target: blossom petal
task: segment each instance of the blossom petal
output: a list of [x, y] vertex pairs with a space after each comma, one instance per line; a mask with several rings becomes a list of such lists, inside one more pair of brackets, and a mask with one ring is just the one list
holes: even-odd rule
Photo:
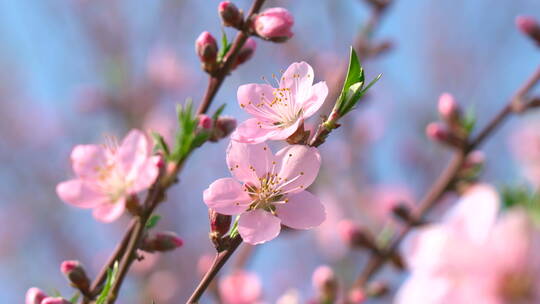
[[237, 95], [238, 102], [241, 108], [242, 108], [248, 113], [258, 118], [262, 119], [279, 118], [276, 116], [274, 111], [269, 105], [273, 100], [274, 96], [273, 93], [275, 89], [271, 85], [265, 84], [257, 84], [254, 83], [242, 85], [238, 88]]
[[429, 304], [452, 303], [459, 303], [449, 300], [448, 294], [452, 289], [451, 282], [444, 278], [429, 275], [425, 273], [413, 273], [403, 284], [397, 293], [395, 303], [398, 304], [407, 304], [416, 303]]
[[108, 203], [102, 204], [93, 209], [93, 216], [99, 221], [107, 223], [111, 222], [119, 218], [123, 213], [125, 209], [125, 198], [123, 197], [112, 203]]
[[280, 219], [268, 212], [261, 209], [257, 209], [242, 214], [239, 219], [238, 224], [238, 231], [244, 241], [254, 245], [263, 243], [273, 239], [279, 234], [281, 227], [280, 223], [281, 223]]
[[145, 162], [138, 168], [138, 172], [134, 172], [133, 176], [134, 180], [132, 182], [130, 189], [128, 189], [129, 193], [133, 194], [147, 189], [154, 183], [159, 173], [159, 169], [157, 165], [159, 160], [159, 156], [152, 156], [154, 157], [147, 158]]
[[479, 184], [469, 189], [450, 211], [444, 220], [444, 223], [449, 225], [455, 230], [464, 234], [472, 241], [478, 243], [484, 242], [487, 238], [496, 220], [500, 205], [500, 200], [497, 192], [492, 186], [485, 184]]
[[58, 184], [56, 188], [57, 195], [65, 202], [80, 208], [92, 208], [107, 201], [108, 199], [104, 194], [97, 191], [90, 187], [87, 183], [80, 179], [73, 179]]
[[311, 185], [317, 176], [321, 163], [321, 158], [317, 148], [303, 145], [289, 145], [276, 153], [279, 182], [280, 184], [278, 187], [285, 193], [289, 192], [294, 193], [301, 192]]
[[231, 136], [233, 140], [238, 142], [243, 143], [257, 144], [266, 141], [269, 137], [273, 135], [278, 128], [267, 124], [262, 122], [258, 118], [253, 118], [245, 121], [240, 124]]
[[326, 82], [322, 81], [312, 86], [311, 91], [311, 96], [307, 99], [303, 100], [302, 109], [303, 107], [303, 117], [306, 118], [311, 116], [318, 111], [325, 101], [328, 94], [328, 88]]
[[307, 191], [304, 191], [287, 196], [288, 201], [286, 203], [276, 204], [276, 212], [282, 223], [282, 224], [295, 229], [309, 229], [318, 226], [323, 223], [326, 218], [325, 209], [319, 198]]
[[297, 119], [294, 124], [288, 127], [284, 128], [277, 128], [273, 133], [269, 135], [269, 139], [274, 140], [284, 140], [286, 139], [296, 132], [299, 127], [299, 125], [304, 122], [303, 121], [302, 119]]
[[244, 211], [245, 211], [251, 202], [251, 198], [249, 196], [244, 190], [241, 184], [236, 181], [232, 178], [224, 178], [214, 181], [203, 193], [203, 199], [208, 207], [222, 214], [231, 215], [239, 214]]
[[265, 143], [257, 144], [248, 144], [231, 141], [227, 150], [227, 164], [229, 169], [234, 177], [239, 180], [257, 186], [259, 185], [259, 177], [264, 177], [267, 173], [272, 172], [274, 157], [269, 147]]
[[295, 96], [295, 100], [304, 100], [310, 96], [311, 88], [313, 82], [314, 74], [313, 70], [311, 66], [305, 62], [296, 62], [291, 64], [283, 74], [280, 80], [280, 88], [290, 88], [291, 95]]
[[100, 168], [104, 168], [107, 163], [107, 155], [106, 151], [104, 147], [99, 145], [78, 145], [73, 148], [71, 155], [71, 158], [73, 169], [76, 175], [81, 178], [90, 179], [96, 178], [100, 172]]
[[409, 268], [414, 271], [420, 270], [435, 271], [442, 265], [441, 260], [441, 256], [444, 256], [448, 247], [453, 244], [451, 241], [451, 231], [439, 224], [433, 224], [431, 225], [427, 225], [406, 238], [403, 244], [402, 244], [403, 256]]
[[116, 159], [120, 167], [122, 173], [125, 174], [128, 180], [132, 180], [136, 179], [136, 175], [140, 172], [140, 168], [146, 164], [146, 161], [150, 155], [150, 145], [144, 133], [135, 129], [128, 133], [122, 142], [116, 153]]

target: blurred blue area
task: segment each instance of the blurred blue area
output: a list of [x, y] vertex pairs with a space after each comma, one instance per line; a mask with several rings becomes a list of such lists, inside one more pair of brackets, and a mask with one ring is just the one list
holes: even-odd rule
[[[121, 235], [127, 219], [110, 225], [96, 224], [88, 211], [72, 208], [62, 203], [54, 194], [54, 185], [70, 176], [68, 158], [71, 147], [78, 143], [102, 142], [103, 134], [123, 135], [126, 127], [112, 114], [88, 115], [77, 110], [77, 90], [84, 84], [112, 90], [103, 70], [110, 58], [100, 55], [95, 41], [84, 28], [81, 12], [105, 16], [114, 9], [117, 18], [104, 26], [124, 26], [112, 29], [122, 31], [129, 57], [124, 58], [131, 74], [122, 76], [136, 84], [144, 77], [148, 57], [155, 45], [167, 45], [176, 52], [191, 84], [169, 97], [162, 107], [172, 115], [175, 103], [192, 96], [196, 102], [203, 94], [207, 82], [193, 50], [193, 42], [201, 31], [208, 30], [218, 36], [220, 27], [215, 8], [220, 1], [174, 0], [139, 1], [31, 0], [0, 0], [0, 81], [13, 86], [15, 92], [0, 95], [0, 103], [19, 109], [22, 128], [5, 129], [0, 132], [0, 152], [2, 163], [0, 171], [0, 219], [4, 224], [0, 231], [0, 268], [0, 297], [2, 303], [20, 303], [27, 288], [37, 285], [49, 292], [56, 288], [64, 294], [72, 292], [58, 270], [61, 260], [79, 258], [95, 273]], [[355, 114], [362, 119], [363, 112], [376, 113], [385, 131], [370, 147], [366, 169], [374, 183], [395, 183], [408, 185], [418, 197], [446, 163], [450, 152], [425, 140], [423, 129], [428, 122], [436, 119], [436, 101], [441, 92], [452, 92], [463, 106], [474, 107], [480, 127], [505, 104], [512, 93], [536, 67], [540, 61], [538, 49], [515, 29], [515, 15], [526, 14], [540, 18], [540, 2], [533, 0], [498, 1], [414, 1], [396, 0], [375, 34], [376, 39], [390, 39], [395, 47], [392, 51], [366, 63], [365, 67], [370, 79], [381, 72], [384, 76], [374, 88], [370, 101]], [[323, 81], [323, 67], [345, 59], [354, 36], [369, 15], [366, 5], [358, 0], [267, 1], [269, 6], [283, 6], [289, 8], [296, 18], [295, 36], [287, 45], [259, 42], [255, 56], [228, 78], [213, 107], [227, 102], [226, 113], [242, 119], [248, 117], [236, 107], [236, 89], [241, 83], [254, 82], [286, 68], [293, 61], [308, 60], [315, 68], [316, 77]], [[224, 159], [225, 142], [204, 146], [189, 162], [163, 211], [167, 216], [160, 225], [165, 229], [177, 231], [186, 241], [186, 247], [165, 257], [160, 267], [183, 275], [177, 298], [180, 303], [194, 286], [196, 259], [202, 253], [212, 253], [212, 248], [207, 239], [207, 213], [200, 194], [216, 178], [228, 176]], [[333, 261], [317, 254], [312, 234], [292, 233], [259, 247], [250, 268], [261, 275], [268, 302], [274, 302], [279, 295], [291, 288], [298, 288], [306, 300], [312, 293], [310, 274], [317, 265]], [[485, 147], [488, 163], [485, 179], [498, 185], [523, 181], [506, 143], [516, 125], [516, 119], [512, 119]], [[130, 279], [121, 303], [135, 303], [140, 280]], [[12, 138], [37, 136], [45, 138], [38, 144], [13, 144]], [[432, 163], [426, 170], [418, 170], [417, 158], [429, 159]], [[250, 0], [237, 1], [238, 6], [247, 10]], [[331, 150], [331, 144], [322, 148], [323, 156]], [[0, 112], [0, 121], [7, 115]]]

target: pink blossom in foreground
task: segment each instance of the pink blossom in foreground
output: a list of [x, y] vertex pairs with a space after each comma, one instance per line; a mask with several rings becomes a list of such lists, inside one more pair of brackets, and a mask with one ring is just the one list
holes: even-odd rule
[[[465, 301], [477, 286], [469, 281], [467, 276], [476, 269], [480, 260], [492, 259], [491, 253], [485, 251], [481, 248], [488, 240], [496, 220], [500, 202], [495, 189], [487, 185], [477, 185], [469, 189], [456, 205], [449, 212], [442, 222], [423, 226], [405, 245], [404, 255], [411, 273], [409, 278], [399, 290], [396, 303], [402, 304], [425, 303], [491, 303], [491, 302]], [[481, 252], [482, 257], [476, 253]], [[483, 280], [478, 280], [477, 284]]]
[[25, 300], [25, 304], [40, 304], [47, 296], [43, 291], [38, 288], [34, 287], [31, 287], [26, 293]]
[[219, 293], [224, 303], [225, 304], [253, 304], [258, 303], [262, 295], [262, 288], [260, 280], [256, 274], [241, 270], [237, 270], [219, 281]]
[[295, 132], [305, 119], [313, 115], [322, 105], [328, 93], [326, 82], [320, 82], [313, 85], [314, 72], [311, 66], [304, 62], [291, 64], [282, 76], [279, 82], [279, 88], [274, 88], [269, 84], [248, 84], [240, 86], [237, 93], [238, 101], [241, 107], [253, 117], [240, 124], [232, 136], [233, 140], [246, 143], [259, 143], [269, 140], [282, 140], [287, 138]]
[[151, 155], [151, 147], [145, 135], [137, 130], [133, 130], [125, 138], [119, 146], [108, 147], [100, 145], [79, 145], [74, 148], [71, 155], [72, 166], [77, 178], [57, 184], [57, 193], [62, 200], [69, 204], [82, 208], [94, 208], [93, 214], [96, 219], [103, 222], [111, 222], [118, 218], [124, 211], [127, 198], [150, 187], [156, 179], [158, 172], [157, 163], [160, 157]]
[[267, 39], [278, 39], [278, 41], [284, 41], [293, 36], [291, 29], [294, 24], [294, 18], [286, 8], [277, 7], [267, 9], [259, 14], [255, 19], [254, 25], [256, 33], [260, 36]]
[[511, 136], [509, 141], [510, 147], [518, 162], [519, 163], [521, 172], [533, 187], [538, 189], [540, 186], [540, 123], [530, 121], [521, 124]]
[[212, 183], [204, 192], [203, 198], [208, 207], [220, 213], [227, 215], [233, 215], [240, 214], [238, 225], [238, 230], [244, 241], [251, 244], [261, 244], [274, 238], [279, 234], [281, 224], [297, 229], [308, 229], [320, 225], [326, 217], [324, 207], [318, 198], [304, 189], [312, 184], [317, 176], [321, 162], [317, 148], [300, 145], [289, 145], [279, 151], [274, 156], [266, 144], [256, 144], [252, 145], [231, 141], [227, 153], [227, 164], [231, 173], [235, 178], [225, 178], [219, 179]]

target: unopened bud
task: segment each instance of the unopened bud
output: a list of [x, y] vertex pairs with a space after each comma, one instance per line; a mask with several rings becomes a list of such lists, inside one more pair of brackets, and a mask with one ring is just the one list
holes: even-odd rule
[[198, 127], [203, 130], [207, 131], [211, 130], [213, 126], [213, 122], [211, 117], [205, 114], [202, 114], [198, 115]]
[[228, 215], [221, 214], [212, 209], [208, 209], [209, 215], [209, 217], [211, 229], [211, 233], [215, 233], [218, 237], [221, 237], [228, 233], [232, 220], [232, 216]]
[[223, 23], [223, 25], [238, 28], [241, 26], [243, 19], [243, 13], [230, 1], [222, 1], [218, 6], [218, 11]]
[[361, 227], [353, 222], [349, 220], [341, 220], [338, 225], [338, 230], [341, 236], [342, 240], [352, 247], [365, 247], [369, 248], [373, 247], [373, 240], [371, 236]]
[[465, 161], [464, 168], [466, 169], [475, 168], [479, 168], [483, 166], [485, 162], [485, 154], [481, 151], [478, 150], [471, 152], [467, 157]]
[[314, 288], [318, 291], [322, 301], [322, 303], [333, 303], [337, 297], [338, 291], [338, 282], [334, 272], [329, 266], [324, 265], [317, 267], [312, 276], [312, 283]]
[[248, 38], [245, 43], [242, 47], [237, 56], [234, 64], [233, 65], [233, 69], [234, 69], [238, 66], [248, 61], [253, 55], [256, 49], [257, 45], [255, 40], [251, 38]]
[[294, 23], [294, 18], [287, 9], [279, 7], [274, 8], [269, 8], [257, 15], [254, 22], [254, 30], [260, 37], [276, 42], [284, 42], [293, 36], [291, 29]]
[[140, 249], [149, 252], [153, 252], [157, 251], [161, 252], [173, 250], [182, 246], [184, 241], [173, 232], [166, 231], [164, 232], [159, 232], [152, 235], [146, 235], [142, 242]]
[[61, 271], [67, 278], [73, 286], [84, 292], [88, 291], [90, 283], [90, 281], [84, 269], [79, 261], [73, 260], [63, 261], [60, 267]]
[[381, 297], [385, 295], [389, 292], [389, 287], [387, 283], [381, 282], [371, 282], [366, 288], [366, 293], [371, 297]]
[[440, 123], [433, 122], [427, 125], [426, 130], [426, 134], [428, 138], [434, 141], [446, 144], [453, 147], [460, 148], [465, 144], [464, 140], [452, 132], [448, 130], [446, 126]]
[[42, 302], [47, 296], [43, 291], [38, 288], [34, 287], [31, 287], [26, 293], [25, 300], [25, 304], [41, 304]]
[[528, 16], [519, 16], [517, 17], [516, 18], [516, 25], [519, 30], [533, 40], [536, 44], [540, 46], [540, 26], [536, 20], [532, 17]]
[[459, 106], [452, 95], [448, 93], [444, 93], [439, 97], [438, 106], [438, 110], [440, 115], [444, 120], [448, 122], [453, 123], [457, 122], [459, 118], [460, 112]]
[[48, 297], [44, 299], [40, 304], [72, 304], [71, 302], [63, 298], [59, 297]]
[[196, 41], [195, 46], [196, 52], [200, 59], [203, 65], [210, 65], [215, 63], [217, 58], [218, 48], [217, 43], [214, 37], [208, 32], [204, 30], [199, 36]]
[[209, 140], [213, 142], [216, 142], [223, 138], [227, 137], [228, 136], [236, 129], [237, 123], [236, 119], [232, 117], [228, 116], [221, 116], [216, 120], [216, 125], [213, 131]]
[[364, 303], [364, 302], [367, 298], [365, 292], [360, 288], [354, 288], [349, 292], [348, 297], [348, 299], [349, 303], [354, 304], [359, 304]]

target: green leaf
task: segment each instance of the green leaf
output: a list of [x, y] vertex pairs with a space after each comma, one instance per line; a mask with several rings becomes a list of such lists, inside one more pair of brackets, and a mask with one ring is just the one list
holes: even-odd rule
[[231, 45], [231, 44], [228, 43], [228, 40], [225, 32], [224, 29], [222, 29], [221, 46], [220, 50], [219, 50], [217, 58], [218, 62], [222, 61], [230, 49]]
[[118, 261], [115, 261], [114, 265], [112, 270], [110, 269], [107, 270], [107, 276], [105, 284], [99, 296], [96, 301], [96, 304], [104, 304], [109, 294], [110, 290], [112, 286], [116, 280], [118, 271]]
[[81, 295], [77, 292], [70, 298], [69, 302], [74, 303], [76, 303], [78, 300], [80, 296]]
[[161, 216], [157, 214], [154, 214], [150, 216], [150, 217], [147, 221], [145, 225], [145, 228], [148, 229], [154, 228], [160, 220], [161, 218]]
[[223, 111], [226, 105], [227, 104], [222, 104], [214, 113], [212, 116], [212, 117], [214, 124], [215, 124], [217, 120]]
[[462, 119], [461, 124], [462, 127], [466, 133], [466, 134], [470, 134], [473, 130], [476, 124], [476, 117], [475, 113], [474, 108], [470, 107], [466, 110], [465, 114]]
[[166, 158], [169, 154], [169, 148], [163, 137], [163, 136], [156, 132], [152, 132], [152, 136], [155, 144], [154, 149], [157, 152], [162, 152]]
[[353, 47], [351, 45], [350, 50], [350, 56], [348, 70], [346, 78], [343, 86], [342, 93], [346, 93], [353, 84], [365, 81], [364, 80], [364, 72], [357, 55]]

